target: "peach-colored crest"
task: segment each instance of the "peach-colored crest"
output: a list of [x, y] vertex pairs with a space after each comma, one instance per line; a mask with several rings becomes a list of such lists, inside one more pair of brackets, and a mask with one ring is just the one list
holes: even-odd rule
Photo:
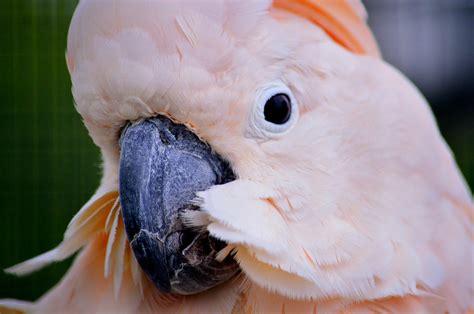
[[332, 39], [350, 51], [359, 54], [363, 54], [380, 57], [380, 52], [376, 41], [370, 29], [366, 23], [362, 5], [358, 2], [346, 0], [275, 0], [272, 5], [276, 8], [287, 11], [302, 17], [310, 21], [325, 30]]

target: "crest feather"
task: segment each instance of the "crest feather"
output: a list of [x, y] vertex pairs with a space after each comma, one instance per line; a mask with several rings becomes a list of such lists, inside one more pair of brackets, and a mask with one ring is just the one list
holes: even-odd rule
[[371, 31], [366, 22], [367, 14], [363, 5], [359, 0], [275, 0], [272, 5], [278, 9], [284, 10], [304, 18], [319, 26], [336, 42], [347, 49], [357, 54], [362, 54], [377, 57], [381, 57], [377, 43]]

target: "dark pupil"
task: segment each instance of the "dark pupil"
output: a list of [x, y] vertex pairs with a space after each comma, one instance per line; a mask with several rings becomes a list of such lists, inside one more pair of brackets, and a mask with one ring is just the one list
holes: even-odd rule
[[264, 108], [264, 112], [265, 120], [275, 124], [282, 124], [286, 123], [289, 119], [291, 115], [291, 102], [289, 98], [286, 94], [276, 94], [269, 99], [266, 103]]

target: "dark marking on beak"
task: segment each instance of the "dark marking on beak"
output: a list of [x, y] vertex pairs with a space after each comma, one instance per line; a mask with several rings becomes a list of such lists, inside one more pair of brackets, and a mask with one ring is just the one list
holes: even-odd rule
[[238, 272], [238, 266], [231, 256], [220, 262], [215, 259], [216, 255], [226, 244], [210, 236], [206, 231], [190, 229], [183, 224], [181, 213], [188, 210], [199, 210], [192, 202], [196, 192], [205, 190], [214, 185], [226, 183], [235, 179], [233, 172], [226, 162], [184, 125], [176, 124], [164, 117], [161, 116], [130, 124], [122, 132], [120, 142], [121, 147], [120, 170], [120, 197], [125, 228], [137, 261], [152, 282], [162, 291], [186, 295], [198, 293], [213, 287], [233, 277]]

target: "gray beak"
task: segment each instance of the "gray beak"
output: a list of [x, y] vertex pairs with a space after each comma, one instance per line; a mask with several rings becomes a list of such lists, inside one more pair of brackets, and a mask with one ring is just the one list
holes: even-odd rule
[[183, 125], [176, 124], [164, 117], [160, 116], [136, 123], [130, 124], [122, 131], [120, 142], [121, 147], [120, 168], [120, 198], [124, 223], [131, 246], [139, 264], [152, 282], [162, 291], [186, 295], [200, 292], [216, 286], [234, 276], [239, 268], [231, 256], [220, 262], [215, 259], [216, 253], [224, 247], [225, 243], [211, 237], [203, 230], [194, 230], [186, 227], [181, 218], [181, 212], [188, 210], [200, 210], [192, 204], [196, 192], [205, 190], [214, 185], [226, 183], [235, 179], [234, 175], [228, 164], [214, 152], [192, 132]]

